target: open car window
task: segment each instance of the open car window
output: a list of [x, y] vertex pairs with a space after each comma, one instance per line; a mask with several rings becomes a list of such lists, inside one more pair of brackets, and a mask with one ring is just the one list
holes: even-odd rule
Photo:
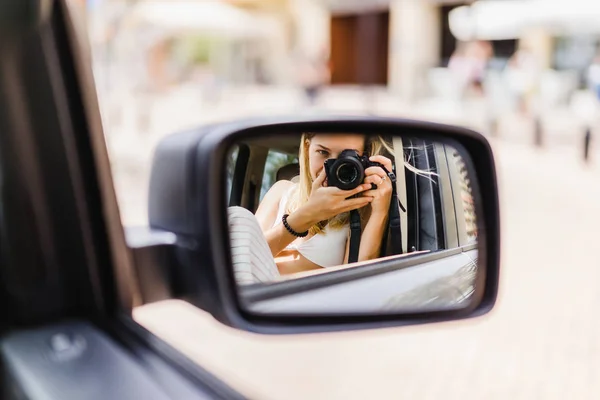
[[445, 176], [439, 167], [440, 161], [440, 150], [438, 145], [420, 140], [406, 139], [404, 149], [405, 159], [411, 168], [407, 168], [406, 175], [408, 238], [408, 252], [428, 250], [435, 251], [447, 248], [444, 233], [445, 216], [442, 210], [443, 195], [441, 181]]
[[276, 150], [269, 149], [266, 159], [261, 187], [260, 198], [261, 202], [269, 189], [275, 184], [277, 180], [282, 179], [290, 180], [299, 174], [298, 159], [297, 154], [291, 154]]

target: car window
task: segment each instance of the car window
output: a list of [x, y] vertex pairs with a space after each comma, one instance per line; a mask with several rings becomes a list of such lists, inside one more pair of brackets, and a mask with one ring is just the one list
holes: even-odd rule
[[276, 183], [277, 173], [282, 167], [292, 164], [298, 163], [298, 156], [294, 154], [289, 154], [270, 149], [266, 159], [261, 187], [260, 200], [261, 201], [270, 188]]
[[428, 164], [428, 171], [433, 174], [429, 176], [428, 187], [431, 191], [432, 199], [433, 199], [431, 209], [427, 211], [434, 214], [433, 215], [435, 234], [435, 244], [437, 248], [431, 250], [441, 250], [447, 248], [446, 243], [444, 230], [444, 226], [447, 222], [442, 207], [444, 185], [440, 185], [441, 174], [444, 173], [438, 165], [437, 153], [443, 153], [443, 149], [441, 146], [434, 143], [427, 143], [426, 148]]
[[436, 251], [444, 248], [443, 233], [443, 223], [440, 219], [441, 211], [441, 202], [437, 166], [435, 160], [433, 144], [420, 140], [406, 139], [404, 149], [405, 159], [412, 168], [406, 171], [407, 210], [408, 230], [408, 252], [425, 250]]

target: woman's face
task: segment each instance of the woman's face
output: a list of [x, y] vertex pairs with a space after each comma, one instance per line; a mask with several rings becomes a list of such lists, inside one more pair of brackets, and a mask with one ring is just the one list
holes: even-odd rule
[[309, 167], [310, 175], [313, 181], [321, 173], [325, 160], [332, 158], [337, 158], [342, 151], [347, 149], [356, 150], [361, 156], [364, 151], [365, 137], [357, 134], [338, 135], [328, 134], [316, 134], [310, 141], [308, 149]]

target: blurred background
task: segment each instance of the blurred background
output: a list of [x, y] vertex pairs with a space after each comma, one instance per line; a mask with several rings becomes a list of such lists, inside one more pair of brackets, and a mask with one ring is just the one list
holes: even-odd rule
[[595, 255], [600, 197], [597, 160], [600, 113], [600, 3], [584, 0], [102, 0], [70, 0], [85, 10], [102, 117], [124, 225], [146, 224], [146, 189], [153, 148], [164, 135], [205, 123], [247, 116], [328, 112], [372, 114], [432, 120], [471, 127], [489, 137], [498, 160], [503, 222], [503, 268], [501, 294], [497, 309], [481, 320], [377, 332], [266, 339], [224, 328], [204, 314], [181, 303], [150, 305], [137, 311], [137, 319], [240, 390], [260, 398], [399, 398], [600, 398], [600, 383], [592, 374], [600, 368], [600, 326], [592, 317], [600, 304], [600, 258]]
[[600, 89], [600, 5], [584, 0], [483, 0], [477, 1], [433, 0], [71, 0], [86, 8], [95, 75], [106, 135], [115, 171], [124, 223], [145, 224], [145, 188], [153, 146], [164, 135], [199, 124], [244, 116], [327, 111], [403, 116], [471, 126], [486, 134], [523, 142], [580, 145], [586, 129], [595, 127]]

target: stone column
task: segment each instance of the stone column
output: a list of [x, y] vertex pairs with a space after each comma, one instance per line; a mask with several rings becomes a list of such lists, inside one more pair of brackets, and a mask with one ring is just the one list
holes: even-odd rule
[[552, 64], [553, 46], [553, 37], [547, 31], [542, 28], [535, 28], [527, 31], [520, 39], [520, 44], [529, 48], [540, 62], [540, 68], [551, 68]]
[[290, 10], [293, 16], [295, 27], [295, 50], [299, 51], [309, 56], [317, 57], [323, 48], [329, 50], [330, 38], [330, 18], [331, 14], [325, 2], [321, 0], [290, 0]]
[[437, 5], [423, 0], [393, 0], [390, 5], [390, 32], [389, 85], [391, 90], [398, 94], [405, 102], [412, 102], [426, 95], [427, 89], [427, 72], [438, 64], [439, 60], [440, 34], [439, 10]]

